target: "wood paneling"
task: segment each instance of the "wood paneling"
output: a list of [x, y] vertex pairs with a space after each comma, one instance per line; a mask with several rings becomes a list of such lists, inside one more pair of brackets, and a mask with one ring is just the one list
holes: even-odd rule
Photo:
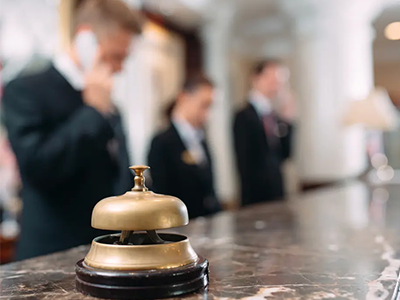
[[166, 29], [171, 31], [177, 34], [184, 40], [185, 48], [185, 71], [186, 75], [194, 74], [196, 73], [203, 72], [203, 46], [197, 30], [188, 30], [179, 26], [161, 15], [152, 13], [146, 10], [143, 10], [144, 15], [150, 20]]

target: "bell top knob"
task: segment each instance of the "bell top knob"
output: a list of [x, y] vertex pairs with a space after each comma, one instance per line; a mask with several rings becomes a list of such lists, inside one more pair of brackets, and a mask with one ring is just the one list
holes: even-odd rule
[[129, 168], [135, 172], [134, 182], [134, 186], [132, 189], [132, 191], [144, 191], [142, 192], [148, 191], [148, 189], [145, 185], [145, 179], [144, 174], [143, 176], [145, 170], [149, 169], [150, 167], [143, 165], [140, 165], [136, 166], [132, 166]]

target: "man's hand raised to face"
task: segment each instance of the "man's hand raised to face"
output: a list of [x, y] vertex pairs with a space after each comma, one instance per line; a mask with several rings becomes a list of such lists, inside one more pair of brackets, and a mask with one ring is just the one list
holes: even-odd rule
[[114, 107], [111, 100], [111, 93], [113, 85], [113, 74], [110, 66], [103, 62], [102, 57], [102, 53], [98, 51], [94, 62], [93, 67], [90, 71], [86, 73], [85, 78], [85, 88], [83, 92], [83, 100], [85, 104], [94, 108], [102, 114], [107, 115], [113, 112]]

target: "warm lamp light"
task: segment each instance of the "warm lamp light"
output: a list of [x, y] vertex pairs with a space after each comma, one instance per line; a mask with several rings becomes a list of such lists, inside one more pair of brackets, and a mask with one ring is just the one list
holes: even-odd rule
[[393, 104], [386, 90], [382, 88], [375, 88], [366, 99], [359, 101], [351, 101], [343, 119], [345, 126], [350, 126], [358, 124], [363, 124], [368, 129], [384, 131], [390, 131], [397, 128], [399, 121], [399, 117], [397, 109]]
[[384, 31], [385, 37], [390, 40], [400, 40], [400, 22], [394, 22], [387, 25]]
[[368, 174], [368, 180], [372, 183], [379, 184], [391, 181], [394, 177], [394, 170], [388, 163], [388, 159], [384, 153], [382, 138], [382, 132], [395, 130], [398, 126], [399, 121], [399, 117], [397, 109], [393, 104], [386, 90], [382, 88], [375, 88], [366, 99], [359, 101], [354, 101], [350, 102], [343, 119], [345, 126], [350, 126], [358, 124], [364, 125], [366, 129], [370, 130], [369, 146], [367, 148], [367, 152], [370, 158], [370, 162], [373, 168]]

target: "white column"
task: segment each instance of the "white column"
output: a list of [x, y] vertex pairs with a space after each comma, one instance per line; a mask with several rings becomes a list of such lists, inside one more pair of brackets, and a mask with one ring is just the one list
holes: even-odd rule
[[357, 0], [353, 0], [346, 2], [339, 0], [334, 3], [330, 1], [321, 1], [305, 13], [300, 12], [296, 19], [295, 42], [295, 65], [294, 75], [297, 82], [296, 90], [298, 98], [299, 118], [296, 138], [297, 152], [295, 156], [300, 180], [304, 183], [320, 183], [343, 179], [359, 175], [364, 171], [367, 165], [364, 132], [360, 127], [345, 128], [341, 121], [343, 112], [350, 101], [359, 100], [367, 97], [373, 86], [373, 66], [372, 45], [374, 34], [372, 27], [372, 17], [377, 11], [377, 6], [368, 6], [363, 2], [364, 7], [356, 5]]
[[152, 134], [153, 127], [151, 110], [156, 106], [155, 93], [157, 92], [152, 85], [152, 78], [153, 64], [149, 55], [152, 51], [147, 42], [146, 36], [143, 36], [135, 42], [135, 52], [127, 60], [124, 67], [124, 71], [115, 82], [114, 99], [117, 103], [123, 118], [126, 133], [127, 145], [131, 164], [146, 164], [147, 146]]
[[148, 23], [141, 37], [134, 41], [134, 49], [132, 54], [125, 63], [124, 72], [119, 75], [115, 83], [114, 98], [120, 108], [126, 130], [127, 142], [130, 158], [132, 164], [147, 164], [147, 155], [152, 137], [159, 129], [160, 121], [166, 101], [171, 99], [177, 94], [184, 75], [184, 63], [182, 53], [183, 47], [178, 38], [168, 32], [156, 27], [153, 23]]
[[215, 100], [213, 105], [207, 130], [209, 143], [213, 157], [215, 185], [217, 194], [222, 201], [229, 201], [237, 198], [236, 170], [234, 161], [233, 150], [232, 131], [233, 99], [230, 93], [231, 88], [230, 73], [230, 30], [234, 12], [233, 5], [225, 4], [216, 9], [220, 13], [209, 21], [208, 21], [202, 29], [203, 36], [205, 71], [208, 76], [212, 79], [216, 86]]

